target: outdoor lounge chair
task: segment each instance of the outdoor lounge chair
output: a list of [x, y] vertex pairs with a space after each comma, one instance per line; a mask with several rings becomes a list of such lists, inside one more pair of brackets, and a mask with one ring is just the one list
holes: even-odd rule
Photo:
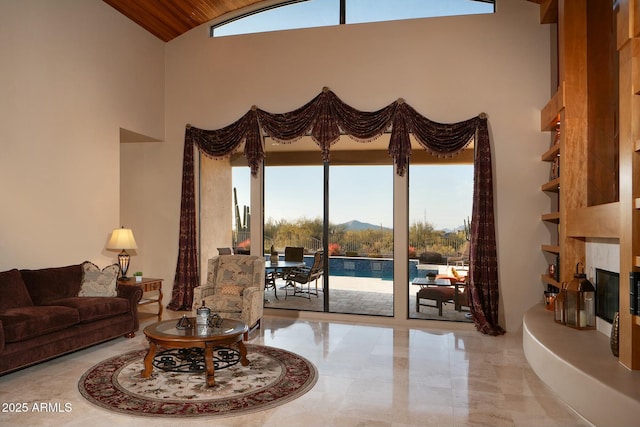
[[[443, 315], [443, 305], [448, 302], [454, 302], [455, 294], [455, 290], [454, 286], [455, 282], [455, 278], [440, 275], [435, 278], [449, 280], [452, 286], [427, 286], [420, 289], [416, 294], [416, 312], [420, 312], [420, 306], [438, 308], [439, 317]], [[420, 301], [423, 300], [430, 300], [434, 302], [433, 306]]]
[[[311, 268], [305, 266], [305, 267], [296, 268], [288, 272], [284, 278], [286, 282], [285, 291], [285, 300], [289, 295], [288, 293], [290, 286], [293, 290], [293, 296], [300, 296], [297, 294], [305, 294], [310, 299], [311, 294], [318, 296], [318, 279], [323, 276], [323, 264], [324, 262], [323, 251], [317, 251], [314, 255], [314, 262]], [[311, 291], [311, 282], [315, 282], [315, 291]], [[306, 290], [303, 289], [306, 284]]]
[[455, 309], [457, 311], [469, 311], [467, 310], [463, 310], [463, 306], [469, 308], [470, 303], [469, 302], [469, 291], [465, 282], [458, 281], [455, 285], [455, 291], [456, 291], [454, 299]]
[[[463, 311], [462, 307], [469, 307], [468, 293], [466, 285], [463, 281], [454, 277], [439, 275], [437, 279], [446, 279], [450, 281], [451, 286], [428, 286], [421, 289], [416, 293], [416, 311], [420, 313], [420, 306], [438, 308], [439, 317], [443, 315], [443, 305], [447, 303], [453, 303], [456, 311]], [[421, 302], [421, 299], [434, 301], [433, 305]]]

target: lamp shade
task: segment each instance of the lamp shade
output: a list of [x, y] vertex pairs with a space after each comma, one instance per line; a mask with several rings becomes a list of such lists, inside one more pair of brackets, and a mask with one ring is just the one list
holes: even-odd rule
[[111, 237], [107, 245], [107, 249], [121, 250], [124, 249], [137, 249], [137, 245], [131, 229], [123, 228], [115, 229], [113, 231]]

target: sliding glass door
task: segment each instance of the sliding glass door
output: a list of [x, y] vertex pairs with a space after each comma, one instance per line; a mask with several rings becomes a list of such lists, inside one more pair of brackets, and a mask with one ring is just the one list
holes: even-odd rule
[[[304, 254], [303, 261], [308, 268], [312, 266], [315, 252], [323, 249], [323, 166], [272, 166], [266, 165], [264, 171], [264, 255], [268, 259], [272, 251], [278, 255], [279, 261], [285, 261], [285, 252], [288, 247], [301, 247]], [[265, 307], [315, 311], [324, 311], [323, 298], [321, 289], [315, 294], [315, 280], [313, 284], [314, 295], [309, 294], [310, 289], [307, 285], [287, 280], [289, 269], [279, 266], [267, 272], [273, 274], [275, 285], [265, 291]], [[322, 278], [319, 285], [322, 290]]]
[[352, 165], [331, 166], [329, 170], [329, 215], [330, 225], [329, 234], [330, 278], [329, 311], [339, 313], [393, 316], [393, 165], [389, 164], [372, 166]]
[[409, 289], [408, 310], [410, 318], [435, 320], [470, 321], [464, 279], [468, 272], [469, 230], [473, 199], [473, 164], [414, 164], [409, 167]]
[[393, 190], [393, 165], [376, 166], [264, 166], [264, 255], [269, 258], [272, 248], [283, 262], [286, 247], [303, 247], [305, 265], [311, 268], [316, 251], [322, 251], [326, 259], [323, 263], [324, 271], [322, 278], [309, 284], [289, 282], [283, 268], [276, 269], [276, 286], [266, 291], [265, 307], [342, 313], [393, 316]]

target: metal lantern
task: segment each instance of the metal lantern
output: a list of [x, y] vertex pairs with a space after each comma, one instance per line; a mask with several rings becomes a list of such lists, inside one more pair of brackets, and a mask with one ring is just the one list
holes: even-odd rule
[[595, 288], [587, 278], [585, 272], [579, 273], [580, 262], [576, 266], [576, 272], [573, 278], [567, 285], [565, 297], [565, 315], [566, 325], [578, 329], [595, 329]]

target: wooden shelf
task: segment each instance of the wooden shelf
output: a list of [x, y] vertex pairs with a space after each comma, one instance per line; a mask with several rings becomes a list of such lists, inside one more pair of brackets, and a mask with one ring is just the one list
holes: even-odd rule
[[560, 252], [560, 246], [558, 245], [542, 245], [542, 250], [546, 252], [554, 253], [555, 254], [559, 254]]
[[546, 274], [542, 274], [541, 277], [542, 282], [556, 287], [561, 288], [561, 284], [552, 277]]
[[552, 213], [547, 213], [542, 215], [541, 219], [544, 221], [552, 222], [558, 224], [560, 219], [560, 213], [558, 212], [550, 212]]
[[560, 144], [555, 144], [541, 156], [541, 160], [544, 161], [550, 162], [554, 161], [557, 156], [559, 156], [560, 152]]
[[557, 91], [541, 112], [541, 131], [555, 131], [560, 113], [565, 107], [565, 85], [563, 81]]
[[541, 190], [547, 192], [555, 192], [555, 193], [559, 192], [560, 186], [560, 178], [556, 178], [556, 179], [550, 181], [546, 183], [541, 186]]

